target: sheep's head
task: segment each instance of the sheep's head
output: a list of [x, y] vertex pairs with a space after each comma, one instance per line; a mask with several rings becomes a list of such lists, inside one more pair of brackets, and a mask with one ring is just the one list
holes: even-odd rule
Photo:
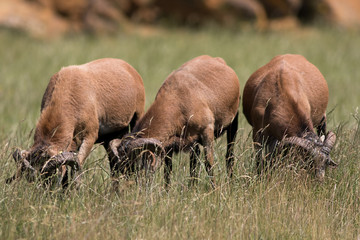
[[38, 149], [30, 151], [24, 150], [16, 149], [13, 154], [13, 158], [17, 166], [17, 170], [15, 174], [10, 178], [6, 180], [7, 183], [11, 183], [14, 180], [19, 178], [24, 175], [28, 182], [32, 182], [38, 177], [40, 176], [44, 179], [50, 177], [55, 173], [57, 168], [64, 165], [68, 165], [75, 168], [75, 169], [79, 168], [77, 160], [76, 154], [72, 152], [62, 152], [54, 156], [50, 157], [47, 151], [42, 149]]
[[154, 171], [161, 165], [161, 159], [165, 156], [165, 152], [162, 146], [161, 142], [153, 138], [136, 138], [132, 136], [128, 136], [121, 139], [116, 139], [110, 142], [110, 146], [111, 150], [115, 156], [116, 166], [116, 170], [123, 174], [128, 175], [132, 173], [137, 170]]
[[336, 140], [336, 135], [332, 132], [328, 132], [323, 142], [320, 138], [309, 138], [291, 137], [285, 138], [283, 142], [283, 146], [295, 146], [299, 147], [303, 149], [310, 154], [314, 161], [315, 173], [318, 180], [322, 181], [325, 175], [325, 171], [327, 167], [337, 167], [338, 164], [333, 161], [330, 156], [330, 152], [334, 145]]

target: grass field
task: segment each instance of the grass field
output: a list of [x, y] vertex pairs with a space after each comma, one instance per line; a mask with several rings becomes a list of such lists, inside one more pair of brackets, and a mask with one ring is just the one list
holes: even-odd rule
[[[238, 32], [216, 28], [199, 30], [161, 30], [147, 35], [135, 33], [106, 37], [72, 36], [50, 42], [31, 39], [18, 33], [0, 30], [0, 239], [360, 239], [360, 234], [360, 147], [360, 113], [358, 109], [360, 102], [360, 32], [321, 28], [308, 28], [295, 31], [272, 33], [258, 33], [248, 30]], [[215, 171], [218, 187], [215, 191], [210, 188], [206, 172], [202, 165], [199, 184], [194, 188], [188, 188], [189, 164], [188, 154], [180, 154], [175, 157], [171, 188], [168, 193], [163, 189], [162, 169], [156, 173], [153, 181], [147, 186], [143, 187], [121, 181], [121, 194], [111, 194], [108, 162], [103, 149], [97, 146], [86, 163], [82, 188], [64, 194], [47, 192], [23, 180], [11, 185], [6, 185], [4, 180], [16, 170], [11, 155], [14, 147], [28, 148], [32, 142], [32, 133], [39, 115], [41, 98], [50, 77], [63, 66], [84, 63], [101, 57], [112, 57], [124, 59], [137, 69], [143, 78], [146, 91], [146, 108], [151, 104], [159, 87], [168, 74], [186, 61], [201, 54], [223, 57], [237, 74], [242, 88], [251, 73], [277, 55], [285, 53], [301, 54], [318, 67], [328, 81], [330, 96], [328, 108], [328, 128], [337, 133], [337, 143], [331, 155], [334, 160], [340, 163], [336, 170], [328, 171], [324, 183], [319, 183], [309, 174], [300, 168], [284, 167], [275, 170], [271, 176], [263, 178], [257, 176], [254, 167], [250, 128], [244, 117], [240, 115], [237, 141], [235, 175], [231, 181], [226, 177], [225, 164], [225, 138], [217, 140], [215, 148]]]

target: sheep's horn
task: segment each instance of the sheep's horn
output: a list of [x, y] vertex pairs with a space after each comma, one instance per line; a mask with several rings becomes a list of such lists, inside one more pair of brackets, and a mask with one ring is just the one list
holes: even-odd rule
[[326, 154], [328, 157], [327, 161], [327, 165], [334, 168], [338, 166], [338, 164], [331, 159], [329, 155], [336, 141], [336, 136], [332, 131], [328, 132], [327, 136], [326, 136], [322, 150], [322, 152]]
[[165, 151], [163, 147], [162, 148], [162, 144], [159, 140], [152, 138], [139, 138], [132, 140], [129, 144], [129, 150], [141, 149], [142, 150], [148, 150], [159, 155], [163, 156], [165, 155]]
[[80, 168], [76, 154], [72, 152], [63, 152], [61, 153], [56, 155], [49, 159], [44, 165], [41, 171], [41, 173], [47, 173], [51, 172], [55, 169], [63, 165], [67, 165], [77, 170]]
[[329, 155], [329, 154], [335, 143], [336, 139], [336, 135], [332, 132], [328, 132], [328, 134], [327, 134], [324, 142], [323, 149], [322, 151], [326, 154]]
[[298, 137], [292, 136], [294, 137], [288, 137], [283, 140], [283, 145], [294, 145], [302, 148], [309, 152], [312, 156], [317, 157], [325, 158], [327, 157], [326, 155], [319, 146], [312, 141], [308, 139]]
[[[145, 166], [150, 167], [153, 171], [157, 169], [160, 164], [159, 163], [157, 160], [156, 156], [155, 155], [152, 151], [146, 149], [141, 152], [140, 152], [139, 156], [144, 156], [142, 155], [147, 154], [149, 155], [146, 155], [150, 157], [150, 161], [148, 162], [147, 160], [146, 164], [145, 162], [142, 163], [145, 163]], [[151, 164], [148, 164], [149, 163]]]

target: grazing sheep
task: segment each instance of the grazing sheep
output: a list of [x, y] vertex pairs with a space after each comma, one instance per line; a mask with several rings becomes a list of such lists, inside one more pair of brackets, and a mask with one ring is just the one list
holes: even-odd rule
[[[69, 165], [76, 169], [81, 169], [94, 144], [102, 143], [107, 150], [109, 143], [113, 138], [120, 137], [129, 132], [129, 125], [131, 129], [144, 112], [145, 95], [142, 79], [135, 69], [123, 60], [107, 58], [97, 60], [81, 65], [64, 67], [59, 72], [52, 76], [43, 97], [41, 105], [41, 115], [36, 126], [33, 146], [28, 150], [16, 150], [12, 156], [19, 166], [15, 175], [6, 181], [9, 183], [25, 173], [29, 181], [39, 174], [47, 177], [53, 174], [57, 168], [62, 167], [62, 182], [63, 186], [67, 185], [68, 174], [65, 165]], [[114, 170], [114, 163], [110, 161], [111, 170]]]
[[[164, 177], [166, 188], [170, 183], [170, 175], [172, 171], [172, 153], [190, 149], [190, 175], [194, 182], [197, 177], [196, 169], [197, 165], [196, 157], [200, 154], [199, 143], [204, 147], [205, 155], [205, 164], [207, 172], [211, 179], [212, 186], [216, 186], [213, 178], [214, 152], [214, 139], [227, 131], [227, 151], [226, 155], [228, 176], [232, 176], [233, 160], [233, 147], [238, 125], [238, 110], [240, 98], [239, 82], [236, 73], [228, 66], [222, 58], [213, 58], [209, 56], [199, 56], [183, 64], [180, 68], [169, 75], [162, 85], [158, 92], [155, 100], [143, 117], [136, 124], [131, 134], [123, 139], [113, 140], [110, 144], [111, 148], [118, 159], [118, 169], [123, 173], [135, 170], [135, 165], [154, 171], [162, 162], [156, 158], [165, 159]], [[141, 157], [139, 162], [139, 155], [146, 155]]]
[[[297, 146], [305, 150], [313, 156], [316, 173], [316, 175], [320, 180], [324, 178], [326, 166], [336, 166], [337, 164], [331, 160], [329, 154], [335, 142], [336, 138], [334, 133], [328, 132], [324, 141], [319, 137], [326, 133], [326, 109], [328, 102], [328, 87], [325, 79], [317, 68], [302, 56], [289, 54], [275, 57], [270, 62], [253, 73], [248, 80], [244, 88], [243, 97], [243, 111], [246, 118], [253, 128], [253, 139], [257, 154], [257, 164], [259, 172], [264, 169], [264, 163], [261, 159], [263, 144], [264, 142], [267, 153], [272, 153], [281, 142], [280, 147], [291, 146]], [[317, 127], [318, 135], [314, 132], [314, 127]]]

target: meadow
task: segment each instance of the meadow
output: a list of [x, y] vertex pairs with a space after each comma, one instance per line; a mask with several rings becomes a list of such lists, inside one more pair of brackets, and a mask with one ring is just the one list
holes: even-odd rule
[[[0, 239], [257, 239], [360, 239], [360, 147], [360, 93], [360, 32], [323, 27], [309, 27], [287, 32], [255, 32], [251, 30], [230, 30], [210, 27], [202, 29], [162, 29], [144, 33], [135, 32], [99, 37], [84, 35], [76, 35], [50, 41], [32, 39], [22, 34], [5, 30], [0, 30]], [[328, 129], [337, 133], [337, 143], [330, 157], [340, 164], [337, 169], [327, 171], [325, 181], [319, 184], [311, 174], [294, 164], [280, 167], [272, 172], [271, 176], [263, 177], [256, 175], [250, 127], [241, 113], [235, 150], [236, 160], [233, 180], [227, 179], [225, 163], [225, 137], [218, 139], [215, 146], [215, 176], [219, 186], [213, 191], [203, 165], [201, 165], [199, 184], [189, 189], [189, 154], [182, 153], [175, 156], [171, 188], [167, 193], [163, 186], [163, 170], [159, 170], [149, 184], [142, 186], [122, 180], [119, 195], [112, 193], [107, 157], [102, 147], [96, 145], [84, 168], [84, 176], [81, 188], [64, 193], [47, 191], [23, 180], [10, 185], [5, 184], [5, 179], [13, 174], [16, 167], [11, 155], [15, 147], [28, 148], [32, 143], [33, 131], [40, 112], [41, 99], [51, 75], [64, 66], [84, 63], [98, 58], [109, 57], [121, 58], [133, 65], [143, 78], [146, 92], [146, 108], [149, 107], [166, 76], [187, 60], [202, 54], [223, 57], [239, 76], [241, 91], [251, 73], [277, 55], [286, 53], [302, 54], [320, 70], [328, 82], [330, 94], [328, 109]]]

